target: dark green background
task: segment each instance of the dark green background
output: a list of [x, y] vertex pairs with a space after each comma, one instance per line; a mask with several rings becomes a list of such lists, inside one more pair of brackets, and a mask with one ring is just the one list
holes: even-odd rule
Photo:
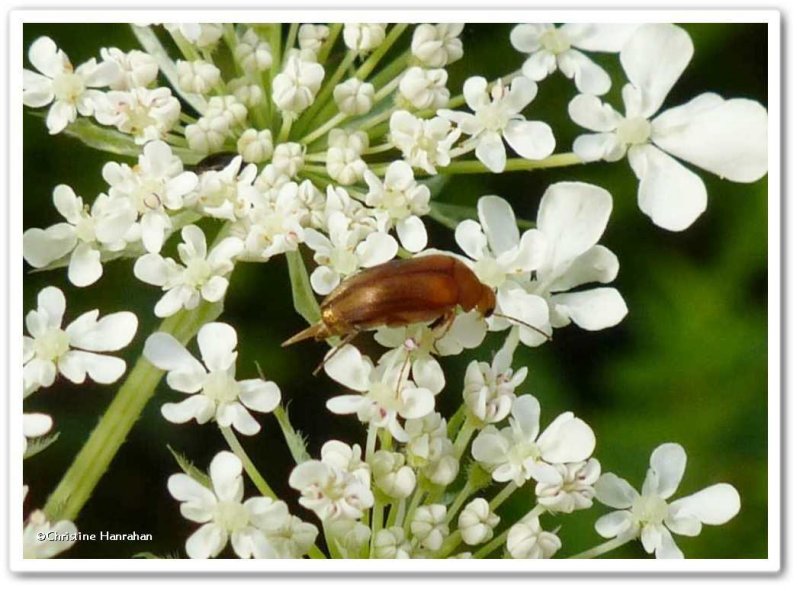
[[[598, 441], [596, 454], [606, 471], [613, 471], [639, 488], [652, 450], [662, 442], [675, 441], [687, 448], [689, 462], [679, 496], [723, 480], [734, 484], [742, 496], [741, 514], [724, 527], [706, 527], [699, 538], [677, 538], [688, 558], [765, 558], [767, 549], [767, 180], [747, 185], [723, 182], [701, 172], [709, 190], [709, 209], [687, 232], [671, 233], [655, 227], [636, 207], [636, 182], [626, 161], [545, 171], [461, 176], [452, 180], [438, 198], [447, 202], [473, 206], [481, 195], [494, 193], [511, 201], [519, 217], [535, 220], [540, 195], [550, 183], [578, 179], [608, 188], [615, 197], [612, 219], [601, 242], [618, 254], [621, 267], [616, 285], [631, 311], [620, 326], [594, 334], [572, 327], [559, 330], [553, 342], [536, 350], [519, 349], [515, 366], [528, 365], [529, 377], [519, 392], [531, 392], [541, 400], [545, 424], [563, 410], [573, 410], [594, 428]], [[196, 526], [180, 517], [177, 504], [166, 492], [166, 478], [178, 470], [165, 445], [181, 451], [203, 468], [225, 444], [214, 425], [172, 425], [160, 416], [159, 407], [178, 396], [162, 385], [76, 522], [83, 533], [99, 531], [153, 533], [154, 543], [78, 543], [65, 557], [126, 557], [140, 551], [183, 554], [183, 541]], [[280, 386], [295, 426], [307, 434], [312, 455], [330, 437], [354, 441], [363, 433], [353, 416], [336, 417], [324, 409], [325, 400], [342, 389], [323, 375], [315, 378], [308, 373], [323, 355], [323, 347], [309, 343], [282, 350], [278, 344], [303, 326], [292, 308], [285, 261], [278, 257], [264, 265], [241, 265], [234, 273], [222, 320], [234, 324], [240, 335], [239, 377], [254, 377], [256, 360]], [[664, 106], [679, 105], [704, 91], [767, 102], [767, 29], [765, 25], [684, 25], [695, 42], [695, 56]], [[89, 200], [106, 188], [99, 173], [107, 157], [64, 136], [49, 137], [42, 118], [24, 114], [24, 228], [45, 227], [60, 220], [50, 198], [54, 185], [65, 182]], [[116, 391], [114, 387], [74, 386], [63, 380], [27, 399], [26, 410], [51, 413], [62, 436], [54, 446], [25, 463], [25, 482], [31, 487], [25, 510], [41, 507]], [[96, 306], [104, 313], [132, 309], [140, 318], [139, 333], [125, 353], [130, 365], [157, 324], [151, 312], [160, 292], [133, 279], [131, 260], [107, 265], [101, 281], [86, 289], [76, 289], [67, 282], [65, 271], [25, 274], [24, 311], [34, 308], [37, 291], [47, 285], [59, 285], [68, 297], [67, 321]], [[518, 68], [524, 58], [508, 44], [509, 25], [473, 25], [464, 29], [465, 58], [449, 67], [451, 92], [457, 94], [466, 76], [480, 74], [490, 79]], [[99, 54], [99, 47], [135, 48], [137, 43], [124, 25], [25, 25], [25, 47], [40, 35], [50, 35], [77, 64]], [[572, 83], [557, 74], [540, 84], [540, 93], [525, 115], [551, 123], [557, 138], [557, 151], [568, 151], [580, 129], [567, 117], [566, 104], [575, 91]], [[273, 418], [261, 416], [262, 433], [243, 442], [256, 463], [286, 500], [296, 499], [285, 483], [292, 465]], [[564, 557], [600, 542], [591, 524], [608, 509], [597, 506], [586, 512], [543, 520], [546, 527], [560, 523]], [[480, 350], [442, 360], [449, 383], [436, 404], [449, 413], [460, 401], [463, 370], [472, 358], [487, 360], [502, 341], [494, 334]], [[625, 80], [615, 56], [597, 56], [616, 82], [606, 99], [620, 107], [620, 89]], [[456, 249], [451, 232], [427, 220], [432, 246]], [[521, 515], [531, 503], [530, 492], [519, 492], [503, 508], [505, 514]], [[614, 557], [644, 557], [641, 547], [632, 544], [610, 555]], [[379, 350], [365, 337], [359, 342], [377, 357]]]

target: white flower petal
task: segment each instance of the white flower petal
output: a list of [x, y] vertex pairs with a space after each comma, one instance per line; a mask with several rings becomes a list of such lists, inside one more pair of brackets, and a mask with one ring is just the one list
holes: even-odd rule
[[238, 382], [240, 389], [239, 399], [249, 409], [265, 413], [273, 411], [279, 403], [281, 398], [280, 390], [274, 382], [270, 382], [258, 379], [251, 379]]
[[412, 365], [412, 373], [415, 383], [421, 387], [430, 390], [433, 394], [437, 394], [442, 391], [445, 385], [445, 377], [440, 364], [437, 360], [431, 357], [421, 358], [415, 360]]
[[114, 357], [81, 351], [71, 351], [59, 360], [60, 367], [64, 358], [68, 357], [71, 363], [77, 368], [89, 375], [92, 380], [101, 384], [109, 384], [114, 382], [124, 374], [126, 368], [126, 364], [124, 360]]
[[503, 136], [514, 151], [524, 158], [532, 160], [540, 160], [552, 154], [555, 148], [555, 139], [550, 126], [542, 122], [532, 121], [510, 120], [503, 131]]
[[491, 172], [500, 173], [504, 171], [507, 159], [506, 154], [505, 147], [499, 133], [492, 131], [485, 131], [480, 135], [480, 139], [477, 147], [475, 153], [477, 157]]
[[363, 241], [357, 246], [356, 253], [359, 258], [361, 266], [366, 268], [375, 266], [386, 262], [394, 258], [397, 253], [398, 245], [395, 239], [387, 234], [382, 232], [373, 232]]
[[[651, 455], [650, 466], [655, 475], [655, 488], [652, 492], [664, 499], [671, 497], [677, 489], [683, 477], [686, 465], [687, 457], [684, 448], [678, 444], [672, 443], [665, 443], [656, 448]], [[650, 490], [643, 494], [651, 493]]]
[[592, 131], [599, 132], [610, 132], [615, 130], [622, 118], [610, 105], [601, 101], [598, 97], [587, 94], [580, 94], [572, 99], [568, 106], [568, 111], [571, 118], [574, 122], [583, 127]]
[[537, 228], [547, 236], [551, 244], [550, 263], [553, 268], [557, 268], [564, 263], [582, 254], [598, 242], [608, 222], [612, 208], [613, 200], [608, 191], [590, 184], [575, 182], [560, 182], [549, 186], [540, 203], [537, 219]]
[[[66, 306], [66, 301], [63, 293], [60, 289], [50, 286], [41, 290], [37, 297], [37, 304], [39, 310], [46, 312], [47, 316], [47, 327], [61, 327], [63, 316]], [[36, 333], [31, 336], [37, 337]]]
[[532, 24], [520, 24], [515, 26], [512, 30], [510, 36], [510, 42], [515, 49], [520, 52], [529, 53], [537, 50], [541, 45], [540, 41], [541, 35], [553, 27], [545, 24], [534, 23]]
[[145, 342], [144, 355], [148, 361], [158, 368], [167, 371], [178, 371], [190, 373], [199, 373], [205, 375], [205, 370], [199, 362], [169, 333], [158, 332], [151, 335]]
[[609, 75], [598, 65], [580, 51], [570, 49], [558, 56], [558, 65], [562, 72], [569, 78], [574, 79], [577, 89], [582, 93], [601, 95], [609, 91], [611, 87], [611, 80]]
[[413, 253], [419, 252], [425, 248], [428, 239], [427, 232], [424, 224], [420, 218], [416, 216], [410, 216], [396, 223], [396, 229], [400, 242], [405, 249]]
[[220, 276], [214, 276], [207, 281], [202, 287], [200, 292], [204, 300], [211, 302], [218, 302], [224, 297], [229, 285], [228, 279]]
[[655, 554], [657, 559], [683, 559], [684, 557], [682, 551], [678, 548], [669, 532], [666, 528], [661, 528], [660, 532], [661, 534], [661, 539], [659, 544], [656, 548]]
[[68, 270], [68, 278], [73, 285], [80, 287], [86, 287], [96, 282], [102, 275], [103, 269], [100, 260], [100, 252], [86, 243], [80, 243], [74, 250], [70, 259]]
[[494, 195], [488, 195], [480, 198], [478, 202], [478, 215], [492, 251], [496, 257], [517, 247], [520, 240], [520, 236], [514, 212], [509, 203], [502, 198]]
[[645, 24], [639, 27], [630, 38], [620, 52], [620, 60], [628, 78], [642, 93], [642, 105], [639, 113], [625, 113], [629, 116], [639, 116], [648, 118], [658, 111], [668, 93], [674, 85], [688, 64], [693, 54], [693, 45], [690, 37], [686, 31], [675, 25], [663, 23]]
[[555, 55], [548, 50], [540, 49], [532, 54], [523, 64], [521, 70], [523, 75], [531, 80], [538, 81], [542, 80], [555, 70], [557, 65], [557, 60]]
[[599, 518], [595, 524], [595, 529], [599, 535], [605, 538], [614, 538], [630, 529], [633, 524], [633, 519], [630, 511], [621, 510], [612, 512]]
[[197, 341], [204, 364], [211, 371], [227, 371], [236, 361], [237, 334], [234, 328], [228, 324], [217, 322], [213, 322], [204, 325], [198, 333]]
[[627, 314], [628, 310], [624, 300], [616, 288], [596, 288], [580, 292], [559, 294], [551, 296], [551, 301], [557, 312], [566, 314], [576, 324], [585, 330], [596, 331], [617, 325]]
[[474, 112], [478, 110], [482, 107], [488, 104], [489, 100], [487, 93], [487, 88], [488, 84], [485, 78], [477, 76], [473, 76], [466, 80], [463, 87], [463, 94], [468, 107]]
[[183, 424], [195, 418], [199, 424], [207, 423], [213, 415], [214, 406], [212, 401], [206, 395], [198, 394], [189, 397], [178, 403], [167, 403], [161, 406], [161, 411], [162, 415], [167, 421], [178, 424]]
[[566, 23], [559, 29], [569, 37], [571, 45], [588, 51], [599, 52], [619, 52], [635, 30], [639, 27], [641, 23]]
[[597, 282], [608, 283], [616, 277], [619, 269], [619, 261], [615, 254], [605, 247], [600, 245], [595, 245], [578, 257], [574, 259], [555, 281], [551, 283], [549, 288], [551, 292], [566, 291], [580, 285]]
[[708, 487], [696, 493], [677, 500], [670, 504], [670, 510], [677, 516], [693, 516], [704, 524], [715, 525], [722, 525], [737, 515], [741, 507], [741, 500], [739, 494], [732, 485], [725, 483], [719, 483]]
[[653, 121], [653, 142], [666, 152], [726, 179], [738, 182], [753, 182], [765, 175], [768, 168], [768, 121], [766, 108], [754, 100], [736, 99], [720, 102], [703, 100], [704, 104], [711, 102], [706, 108], [692, 108], [692, 103], [668, 110]]
[[650, 217], [657, 226], [672, 231], [681, 231], [687, 228], [705, 211], [707, 204], [707, 195], [705, 185], [699, 176], [659, 149], [651, 145], [644, 145], [629, 151], [629, 161], [640, 182], [638, 192], [638, 203], [641, 210]]
[[511, 412], [519, 428], [526, 438], [526, 441], [531, 442], [536, 439], [539, 432], [541, 411], [540, 404], [536, 398], [531, 395], [527, 394], [517, 397], [514, 401]]
[[214, 492], [219, 500], [224, 501], [240, 501], [243, 493], [242, 468], [241, 462], [235, 454], [227, 451], [223, 451], [216, 454], [210, 465], [209, 472], [212, 482]]
[[311, 285], [313, 289], [317, 294], [324, 295], [328, 294], [340, 284], [341, 276], [337, 272], [326, 266], [319, 266], [311, 273], [310, 278]]
[[65, 223], [60, 223], [43, 230], [38, 228], [27, 229], [23, 235], [23, 257], [30, 265], [36, 268], [41, 268], [65, 256], [73, 249], [77, 242], [77, 238], [73, 227]]
[[597, 500], [607, 506], [617, 509], [625, 509], [630, 508], [639, 496], [638, 492], [625, 480], [612, 473], [603, 473], [595, 484], [595, 491]]
[[480, 224], [473, 220], [464, 220], [457, 225], [455, 232], [455, 240], [459, 247], [469, 256], [475, 260], [481, 259], [486, 253], [487, 239]]
[[435, 398], [432, 392], [426, 388], [407, 388], [402, 391], [403, 405], [398, 414], [404, 418], [409, 419], [419, 419], [433, 412], [435, 404]]
[[563, 463], [584, 461], [589, 458], [594, 450], [596, 441], [592, 429], [582, 420], [575, 417], [570, 411], [560, 415], [544, 430], [537, 441], [540, 448], [543, 459], [551, 463]]
[[206, 559], [215, 557], [222, 551], [227, 543], [227, 533], [219, 526], [214, 523], [207, 523], [202, 526], [187, 539], [185, 547], [187, 556], [192, 559]]
[[369, 388], [370, 382], [369, 378], [372, 370], [372, 365], [363, 357], [356, 347], [348, 344], [343, 347], [325, 363], [324, 368], [329, 377], [351, 389], [358, 392], [366, 392]]
[[326, 406], [332, 413], [341, 415], [357, 413], [362, 407], [369, 403], [365, 397], [361, 395], [344, 395], [331, 398], [326, 402]]
[[76, 333], [70, 333], [71, 342], [73, 346], [91, 351], [100, 352], [116, 351], [128, 345], [134, 337], [138, 327], [138, 320], [135, 314], [128, 312], [121, 312], [108, 315], [102, 318], [87, 331]]

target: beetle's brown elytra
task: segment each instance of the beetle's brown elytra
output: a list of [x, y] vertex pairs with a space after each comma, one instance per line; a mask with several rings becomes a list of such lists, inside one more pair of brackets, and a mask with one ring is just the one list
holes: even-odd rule
[[459, 306], [465, 312], [476, 310], [483, 316], [491, 315], [496, 305], [494, 291], [479, 281], [470, 268], [458, 259], [447, 255], [436, 254], [409, 259], [391, 261], [365, 270], [344, 281], [326, 297], [320, 305], [322, 317], [319, 322], [305, 329], [284, 342], [284, 347], [309, 338], [323, 340], [333, 336], [351, 337], [362, 331], [385, 326], [391, 327], [451, 318]]

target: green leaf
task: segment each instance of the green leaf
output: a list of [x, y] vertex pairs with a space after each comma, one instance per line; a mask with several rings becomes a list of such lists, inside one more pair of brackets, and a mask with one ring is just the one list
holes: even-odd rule
[[27, 459], [34, 456], [43, 451], [51, 445], [56, 442], [59, 437], [60, 433], [56, 432], [47, 436], [34, 439], [29, 441], [23, 459]]
[[316, 323], [321, 318], [320, 308], [310, 284], [309, 276], [302, 258], [300, 251], [291, 251], [286, 253], [288, 266], [289, 270], [293, 301], [295, 309], [310, 325]]
[[179, 466], [184, 473], [205, 487], [211, 489], [212, 485], [210, 477], [204, 472], [198, 468], [185, 456], [179, 452], [175, 451], [171, 446], [167, 445], [168, 449], [173, 456]]

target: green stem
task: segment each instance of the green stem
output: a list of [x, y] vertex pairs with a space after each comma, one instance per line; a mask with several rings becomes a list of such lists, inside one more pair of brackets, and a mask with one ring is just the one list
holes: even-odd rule
[[[579, 157], [572, 153], [559, 153], [540, 160], [530, 160], [522, 158], [511, 158], [507, 160], [504, 172], [525, 171], [570, 166], [584, 163]], [[464, 160], [455, 162], [447, 166], [438, 169], [436, 174], [461, 174], [488, 173], [490, 172], [480, 160]], [[376, 174], [381, 174], [379, 166], [375, 171]]]
[[277, 499], [277, 496], [255, 466], [244, 449], [241, 445], [231, 427], [227, 427], [219, 426], [220, 430], [232, 452], [239, 458], [246, 472], [262, 496]]
[[456, 459], [459, 460], [463, 454], [470, 440], [473, 433], [477, 428], [474, 420], [468, 415], [462, 426], [454, 443], [454, 450]]
[[569, 559], [592, 559], [616, 549], [626, 544], [635, 538], [635, 536], [623, 535], [612, 539], [598, 545], [583, 552], [570, 556]]
[[313, 103], [300, 118], [298, 122], [297, 129], [301, 132], [305, 132], [321, 109], [328, 103], [334, 89], [358, 55], [356, 51], [350, 50], [341, 61], [338, 67], [327, 81], [321, 90], [315, 98]]
[[418, 482], [417, 487], [408, 506], [404, 521], [404, 529], [407, 535], [409, 534], [411, 521], [416, 510], [422, 499], [423, 494], [425, 492]]
[[[52, 522], [63, 520], [75, 520], [141, 414], [148, 401], [152, 398], [164, 372], [151, 364], [141, 355], [97, 425], [48, 499], [44, 511]], [[194, 337], [203, 325], [217, 318], [223, 310], [223, 303], [211, 303], [203, 301], [195, 310], [183, 310], [163, 321], [157, 330], [168, 333], [184, 344]]]
[[369, 555], [372, 556], [376, 535], [383, 527], [384, 503], [380, 500], [376, 498], [375, 503], [372, 509], [371, 533], [370, 542], [370, 548]]
[[318, 63], [325, 63], [331, 50], [335, 43], [343, 27], [343, 23], [334, 23], [329, 26], [329, 35], [328, 37], [321, 47], [318, 56]]
[[290, 26], [286, 42], [284, 54], [288, 55], [289, 51], [293, 48], [297, 35], [299, 27], [299, 23], [292, 23]]
[[489, 505], [490, 509], [493, 511], [498, 507], [519, 487], [512, 481], [507, 484], [490, 502]]
[[400, 23], [395, 25], [387, 35], [381, 45], [374, 50], [370, 56], [358, 69], [355, 76], [359, 79], [364, 80], [372, 72], [379, 62], [408, 26], [408, 24]]
[[453, 438], [456, 434], [461, 426], [465, 418], [466, 414], [466, 406], [462, 403], [448, 421], [447, 428], [447, 433], [449, 438]]

